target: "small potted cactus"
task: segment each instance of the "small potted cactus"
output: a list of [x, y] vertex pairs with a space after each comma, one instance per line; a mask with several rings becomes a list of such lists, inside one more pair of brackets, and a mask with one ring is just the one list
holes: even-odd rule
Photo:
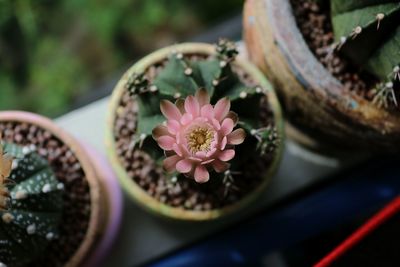
[[41, 266], [97, 266], [98, 262], [106, 253], [116, 235], [121, 215], [121, 194], [118, 184], [106, 164], [101, 163], [96, 155], [49, 120], [37, 115], [24, 112], [9, 111], [0, 113], [0, 159], [0, 267]]
[[400, 19], [400, 7], [397, 0], [382, 1], [378, 0], [332, 0], [328, 1], [312, 0], [246, 0], [244, 12], [244, 38], [248, 47], [251, 60], [255, 62], [276, 86], [283, 101], [284, 109], [288, 112], [290, 133], [300, 141], [311, 146], [320, 147], [324, 144], [333, 144], [341, 148], [358, 148], [371, 150], [388, 151], [395, 149], [400, 142], [400, 112], [398, 103], [400, 99]]
[[244, 206], [260, 194], [266, 186], [277, 167], [282, 151], [283, 140], [281, 111], [276, 96], [269, 83], [257, 69], [246, 61], [237, 57], [238, 52], [234, 43], [222, 38], [217, 45], [194, 43], [179, 44], [156, 51], [133, 65], [124, 75], [115, 87], [112, 97], [109, 115], [106, 141], [111, 162], [123, 186], [131, 197], [145, 208], [165, 217], [181, 220], [206, 220], [215, 219], [235, 211]]

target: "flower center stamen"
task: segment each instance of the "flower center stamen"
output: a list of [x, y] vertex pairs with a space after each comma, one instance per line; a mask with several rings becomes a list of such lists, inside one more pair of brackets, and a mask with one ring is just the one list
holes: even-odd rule
[[214, 139], [214, 135], [213, 131], [207, 128], [203, 127], [197, 127], [190, 131], [188, 135], [187, 136], [188, 149], [193, 153], [195, 153], [199, 151], [209, 151], [211, 146], [211, 144]]

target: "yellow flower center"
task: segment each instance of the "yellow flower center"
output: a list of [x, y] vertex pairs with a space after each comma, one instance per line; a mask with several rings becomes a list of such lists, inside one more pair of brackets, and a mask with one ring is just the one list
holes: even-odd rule
[[195, 153], [199, 151], [209, 151], [210, 149], [211, 144], [214, 139], [214, 133], [211, 129], [204, 127], [197, 127], [190, 131], [188, 135], [187, 136], [188, 149], [193, 153]]

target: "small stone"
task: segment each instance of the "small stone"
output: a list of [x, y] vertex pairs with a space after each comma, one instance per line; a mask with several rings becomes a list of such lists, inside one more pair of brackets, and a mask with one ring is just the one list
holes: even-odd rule
[[46, 234], [46, 239], [49, 240], [49, 241], [54, 239], [54, 233], [50, 232]]
[[17, 200], [19, 200], [26, 199], [28, 196], [27, 192], [24, 190], [20, 190], [15, 193], [15, 197], [13, 197]]
[[13, 160], [12, 163], [12, 169], [15, 170], [18, 166], [18, 160]]
[[36, 230], [36, 225], [34, 224], [32, 224], [28, 226], [26, 230], [29, 235], [35, 234]]
[[22, 148], [22, 153], [25, 155], [31, 152], [29, 147], [26, 146]]
[[[14, 216], [10, 213], [4, 213], [2, 217], [3, 222], [7, 224], [11, 223], [14, 219]], [[0, 266], [1, 267], [1, 264]]]
[[58, 183], [57, 186], [58, 191], [59, 190], [63, 190], [65, 187], [63, 183]]

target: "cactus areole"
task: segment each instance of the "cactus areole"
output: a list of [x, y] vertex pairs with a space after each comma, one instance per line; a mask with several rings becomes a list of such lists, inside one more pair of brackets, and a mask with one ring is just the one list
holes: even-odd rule
[[3, 149], [3, 144], [0, 144], [0, 199], [1, 203], [0, 208], [0, 266], [20, 266], [28, 263], [44, 252], [49, 242], [58, 236], [58, 226], [60, 222], [61, 214], [63, 205], [62, 200], [63, 184], [58, 182], [47, 161], [36, 153], [34, 146], [28, 146], [22, 147], [9, 143], [5, 143]]
[[193, 43], [179, 44], [156, 51], [133, 65], [118, 83], [112, 96], [110, 118], [111, 126], [107, 132], [107, 141], [110, 146], [109, 155], [121, 182], [130, 195], [147, 209], [161, 215], [171, 218], [183, 220], [206, 220], [215, 219], [241, 208], [259, 195], [265, 189], [281, 158], [283, 131], [280, 107], [273, 89], [263, 75], [247, 61], [237, 57], [238, 52], [236, 44], [222, 38], [216, 45]]

